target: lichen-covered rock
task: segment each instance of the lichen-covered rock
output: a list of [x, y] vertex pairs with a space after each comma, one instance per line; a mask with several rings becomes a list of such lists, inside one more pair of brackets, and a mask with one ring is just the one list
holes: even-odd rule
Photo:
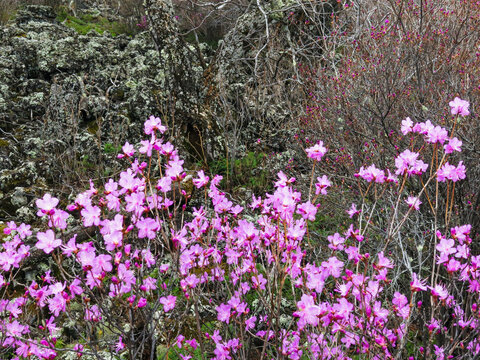
[[12, 205], [16, 207], [20, 207], [26, 205], [28, 202], [27, 197], [25, 192], [25, 188], [21, 187], [16, 187], [11, 197], [11, 201]]
[[[308, 98], [305, 83], [300, 70], [300, 63], [314, 68], [322, 66], [320, 61], [322, 49], [320, 40], [328, 33], [328, 17], [340, 7], [339, 2], [332, 0], [319, 2], [284, 0], [254, 3], [235, 23], [219, 44], [212, 79], [215, 85], [211, 102], [220, 127], [224, 128], [232, 152], [238, 144], [250, 144], [260, 137], [266, 149], [276, 152], [284, 152], [294, 136], [296, 130], [291, 128], [303, 111], [303, 104]], [[241, 152], [240, 145], [237, 150]]]
[[[177, 125], [191, 126], [202, 100], [198, 88], [204, 71], [188, 53], [187, 44], [176, 41], [174, 17], [165, 9], [157, 7], [157, 17], [163, 17], [162, 27], [155, 28], [155, 42], [149, 32], [143, 32], [132, 38], [125, 35], [112, 36], [106, 31], [102, 36], [93, 30], [85, 36], [57, 21], [52, 8], [44, 6], [28, 6], [19, 11], [15, 19], [0, 29], [0, 138], [0, 189], [4, 199], [0, 203], [0, 218], [13, 218], [21, 207], [25, 216], [30, 201], [51, 187], [57, 192], [73, 192], [91, 177], [98, 179], [110, 174], [118, 167], [112, 154], [107, 155], [105, 149], [117, 149], [128, 139], [140, 139], [143, 122], [151, 114], [164, 117], [174, 116]], [[32, 189], [27, 197], [18, 195], [19, 188]]]

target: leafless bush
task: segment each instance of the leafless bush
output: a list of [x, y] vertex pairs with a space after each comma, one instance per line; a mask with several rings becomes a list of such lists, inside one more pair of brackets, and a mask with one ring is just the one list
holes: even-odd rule
[[[480, 29], [479, 4], [474, 1], [443, 1], [414, 3], [407, 1], [376, 1], [366, 0], [354, 3], [354, 7], [340, 13], [335, 24], [337, 29], [345, 29], [344, 33], [337, 30], [341, 46], [331, 45], [330, 61], [322, 67], [305, 66], [302, 70], [303, 76], [310, 84], [311, 100], [308, 115], [302, 119], [302, 126], [308, 138], [321, 137], [329, 141], [332, 149], [337, 152], [337, 157], [351, 159], [339, 165], [345, 172], [351, 172], [365, 164], [375, 162], [384, 167], [401, 146], [398, 128], [400, 121], [409, 115], [414, 121], [429, 121], [455, 131], [455, 135], [464, 142], [464, 160], [470, 171], [470, 177], [458, 190], [469, 203], [458, 204], [458, 214], [466, 215], [467, 221], [474, 221], [478, 216], [478, 205], [480, 201], [474, 189], [478, 188], [478, 132], [472, 130], [478, 126], [479, 118], [475, 111], [478, 94], [479, 58], [474, 50], [479, 47]], [[456, 125], [444, 104], [458, 96], [471, 102], [473, 110], [468, 120]]]

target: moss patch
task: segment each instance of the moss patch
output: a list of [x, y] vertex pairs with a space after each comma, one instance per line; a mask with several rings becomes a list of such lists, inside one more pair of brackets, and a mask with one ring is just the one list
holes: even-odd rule
[[0, 139], [0, 147], [8, 147], [10, 145], [9, 141], [2, 139]]
[[[224, 176], [222, 186], [229, 186], [234, 188], [239, 187], [246, 187], [256, 193], [262, 193], [271, 189], [271, 179], [268, 172], [264, 167], [265, 159], [267, 155], [263, 153], [248, 152], [243, 158], [234, 160], [233, 164], [228, 162], [226, 158], [216, 160], [208, 164], [211, 174], [218, 174]], [[226, 183], [228, 177], [229, 184]]]
[[64, 9], [60, 9], [57, 16], [56, 20], [73, 29], [81, 35], [85, 35], [93, 30], [101, 34], [108, 31], [113, 36], [121, 34], [133, 35], [129, 29], [128, 25], [117, 21], [110, 21], [106, 18], [102, 16], [94, 16], [90, 14], [83, 14], [78, 17], [71, 15]]

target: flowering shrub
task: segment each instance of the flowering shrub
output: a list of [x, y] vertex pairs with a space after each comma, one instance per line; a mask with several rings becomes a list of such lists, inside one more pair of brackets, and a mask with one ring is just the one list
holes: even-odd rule
[[[469, 50], [475, 48], [480, 34], [480, 2], [473, 0], [442, 0], [422, 2], [404, 0], [375, 2], [369, 0], [343, 1], [343, 8], [336, 17], [332, 17], [332, 30], [324, 39], [326, 50], [321, 53], [330, 56], [330, 60], [325, 56], [322, 65], [302, 61], [300, 72], [309, 90], [310, 99], [304, 117], [299, 117], [301, 130], [297, 136], [302, 143], [307, 143], [321, 132], [322, 140], [329, 143], [331, 162], [323, 164], [337, 183], [343, 178], [354, 189], [357, 183], [347, 181], [362, 165], [374, 163], [384, 167], [398, 151], [408, 148], [409, 137], [404, 137], [399, 130], [398, 120], [407, 114], [418, 122], [425, 122], [429, 119], [435, 119], [436, 125], [449, 128], [451, 114], [444, 105], [457, 95], [476, 99], [480, 90], [478, 82], [469, 80], [479, 78], [480, 53]], [[463, 141], [463, 160], [471, 176], [456, 186], [457, 198], [454, 205], [453, 219], [469, 222], [477, 233], [480, 228], [478, 182], [480, 169], [475, 144], [479, 142], [477, 129], [479, 125], [478, 115], [473, 111], [468, 120], [456, 125], [455, 136]], [[411, 186], [418, 190], [422, 187], [413, 182]], [[429, 159], [431, 155], [424, 152], [424, 156]], [[337, 136], [340, 129], [343, 136]]]
[[[204, 195], [203, 204], [188, 211], [191, 195], [181, 187], [187, 175], [176, 149], [161, 137], [166, 130], [158, 118], [152, 116], [145, 123], [145, 134], [149, 136], [138, 149], [127, 142], [118, 156], [130, 164], [117, 180], [111, 179], [97, 189], [94, 183], [63, 211], [59, 206], [59, 200], [49, 194], [35, 201], [45, 228], [33, 234], [31, 225], [8, 223], [0, 255], [2, 299], [0, 303], [0, 341], [3, 357], [52, 359], [62, 355], [68, 358], [112, 358], [148, 359], [176, 354], [183, 359], [198, 358], [218, 359], [285, 358], [339, 359], [446, 358], [467, 358], [480, 353], [478, 308], [480, 289], [480, 255], [471, 254], [471, 225], [454, 226], [449, 230], [442, 227], [437, 215], [439, 207], [446, 207], [444, 227], [448, 224], [455, 183], [465, 178], [466, 168], [452, 159], [453, 153], [461, 152], [462, 142], [453, 136], [455, 128], [449, 131], [428, 121], [415, 123], [407, 117], [401, 124], [403, 134], [410, 137], [411, 148], [397, 154], [393, 169], [381, 169], [374, 164], [360, 168], [357, 175], [364, 200], [361, 205], [353, 204], [347, 212], [353, 221], [346, 229], [315, 242], [309, 232], [309, 223], [315, 220], [321, 199], [327, 195], [331, 183], [326, 175], [316, 177], [313, 170], [309, 193], [303, 195], [295, 189], [296, 179], [280, 172], [273, 194], [253, 198], [247, 208], [234, 204], [218, 187], [221, 177], [210, 178], [201, 170], [191, 182]], [[406, 240], [401, 235], [406, 222], [416, 211], [429, 209], [435, 217], [431, 258], [415, 258], [399, 265], [394, 262], [388, 251], [403, 249]], [[33, 278], [27, 274], [36, 257], [49, 256], [53, 264], [49, 270]], [[393, 198], [393, 206], [384, 212], [385, 220], [372, 218], [377, 200], [388, 195]], [[326, 156], [328, 149], [320, 142], [305, 151], [314, 165]], [[451, 114], [468, 116], [468, 103], [456, 98], [451, 104]], [[423, 185], [419, 193], [410, 194], [408, 183], [419, 178]], [[311, 257], [311, 246], [321, 246], [324, 258]], [[371, 237], [371, 228], [381, 227], [382, 237]], [[432, 147], [433, 159], [421, 158], [427, 147]], [[446, 192], [446, 204], [440, 204], [438, 191]], [[81, 222], [82, 230], [72, 229], [75, 218]]]

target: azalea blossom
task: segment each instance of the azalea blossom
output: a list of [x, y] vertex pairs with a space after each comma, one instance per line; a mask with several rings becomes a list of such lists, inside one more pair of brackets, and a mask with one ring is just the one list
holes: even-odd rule
[[452, 115], [456, 115], [458, 114], [462, 116], [467, 116], [470, 114], [469, 109], [470, 104], [469, 102], [465, 100], [461, 100], [461, 99], [457, 97], [456, 96], [452, 102], [451, 100], [449, 104], [451, 108], [451, 113]]
[[122, 158], [126, 156], [126, 157], [130, 157], [134, 155], [135, 151], [134, 147], [130, 144], [127, 141], [123, 146], [122, 148], [123, 154], [119, 154], [117, 157], [121, 159]]
[[311, 147], [306, 149], [307, 155], [310, 158], [317, 161], [320, 161], [326, 153], [327, 149], [324, 145], [322, 141], [319, 141], [317, 144]]
[[405, 135], [406, 135], [410, 132], [412, 132], [413, 125], [413, 121], [408, 117], [406, 119], [402, 120], [401, 127], [401, 132]]
[[420, 206], [423, 203], [417, 198], [419, 197], [409, 196], [405, 201], [409, 207], [414, 209], [415, 210], [419, 210]]
[[410, 284], [411, 290], [414, 292], [422, 291], [426, 291], [427, 290], [426, 281], [419, 278], [418, 277], [416, 273], [412, 273], [412, 281]]
[[446, 180], [450, 180], [454, 182], [465, 179], [466, 175], [466, 171], [465, 166], [464, 166], [462, 161], [460, 161], [457, 167], [446, 162], [438, 171], [437, 174], [437, 178], [439, 182], [445, 182]]
[[34, 245], [39, 249], [42, 250], [47, 254], [51, 253], [55, 248], [59, 247], [62, 243], [61, 239], [56, 239], [55, 234], [51, 229], [49, 229], [45, 232], [38, 232], [37, 235], [38, 242]]
[[317, 183], [315, 183], [316, 189], [315, 195], [316, 194], [317, 195], [321, 193], [323, 195], [327, 195], [327, 191], [326, 189], [331, 186], [331, 182], [330, 181], [326, 175], [321, 176], [323, 177], [317, 177]]
[[460, 152], [462, 151], [461, 147], [463, 143], [457, 137], [453, 137], [455, 138], [450, 139], [448, 143], [444, 145], [445, 153], [448, 154], [455, 152], [453, 151]]
[[203, 170], [201, 170], [197, 173], [198, 177], [199, 178], [193, 179], [193, 184], [198, 188], [200, 188], [208, 184], [209, 178], [210, 177], [206, 176]]
[[40, 217], [46, 214], [52, 213], [52, 212], [55, 208], [59, 202], [60, 201], [56, 198], [47, 193], [42, 199], [37, 199], [36, 202], [37, 207], [40, 209], [36, 214]]
[[313, 298], [311, 295], [303, 294], [301, 300], [302, 301], [297, 302], [297, 308], [300, 309], [292, 314], [300, 318], [298, 324], [299, 328], [303, 328], [307, 324], [315, 326], [318, 324], [319, 320], [318, 316], [321, 312], [320, 307], [314, 304]]
[[168, 312], [174, 309], [176, 304], [176, 296], [170, 295], [166, 296], [168, 297], [161, 297], [159, 301], [163, 306], [164, 311], [167, 312]]
[[361, 211], [357, 209], [355, 202], [354, 204], [353, 202], [350, 209], [346, 211], [350, 218], [352, 218], [356, 215], [360, 214]]
[[355, 177], [360, 177], [368, 182], [383, 183], [385, 182], [385, 173], [383, 170], [379, 169], [374, 165], [376, 164], [372, 164], [366, 168], [362, 167], [360, 168], [358, 173], [354, 174]]

